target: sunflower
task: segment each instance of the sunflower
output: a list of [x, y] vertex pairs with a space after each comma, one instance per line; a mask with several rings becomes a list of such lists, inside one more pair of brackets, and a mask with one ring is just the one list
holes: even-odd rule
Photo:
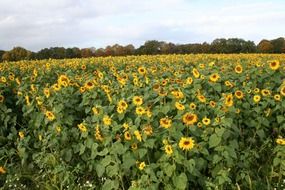
[[45, 114], [48, 119], [48, 120], [53, 121], [55, 118], [54, 114], [50, 111], [46, 111], [46, 113]]
[[141, 75], [145, 75], [146, 73], [146, 68], [144, 67], [139, 67], [138, 69], [138, 73]]
[[7, 80], [6, 77], [2, 76], [1, 78], [1, 82], [4, 83], [6, 83]]
[[166, 154], [169, 155], [173, 154], [173, 150], [171, 145], [166, 145], [164, 148]]
[[31, 105], [30, 100], [30, 99], [28, 95], [25, 96], [26, 103], [29, 107], [30, 103]]
[[126, 101], [124, 100], [120, 100], [118, 104], [118, 107], [120, 107], [124, 110], [126, 110], [128, 107], [128, 105]]
[[[37, 104], [39, 105], [39, 106], [43, 104], [43, 101], [41, 97], [36, 97]], [[1, 103], [1, 99], [0, 97], [0, 101]]]
[[203, 124], [207, 126], [211, 123], [211, 119], [210, 119], [206, 117], [205, 116], [202, 120]]
[[271, 94], [270, 90], [266, 89], [262, 89], [264, 90], [261, 90], [261, 94], [264, 96], [269, 96]]
[[213, 73], [215, 74], [211, 74], [210, 79], [211, 82], [217, 82], [220, 78], [220, 77], [218, 73]]
[[175, 102], [175, 107], [179, 110], [181, 111], [185, 109], [185, 106], [182, 104], [178, 102]]
[[195, 124], [198, 120], [198, 118], [196, 114], [192, 113], [187, 113], [183, 115], [182, 119], [183, 123], [187, 125], [191, 125]]
[[100, 129], [98, 123], [95, 129], [95, 139], [102, 142], [104, 139], [102, 135], [101, 134]]
[[277, 144], [281, 145], [285, 145], [285, 139], [281, 138], [277, 138], [276, 141]]
[[21, 140], [22, 139], [23, 139], [25, 135], [24, 136], [24, 132], [20, 131], [19, 133], [18, 131], [18, 134]]
[[124, 134], [124, 136], [125, 140], [130, 141], [131, 139], [131, 135], [129, 131], [126, 131]]
[[121, 107], [117, 107], [117, 113], [121, 114], [124, 113], [124, 109]]
[[203, 126], [202, 122], [198, 122], [197, 124], [198, 128], [201, 128]]
[[192, 103], [189, 104], [189, 106], [191, 110], [195, 110], [197, 106], [196, 105], [196, 104], [192, 102]]
[[33, 84], [32, 83], [31, 87], [30, 87], [32, 92], [37, 92], [37, 87]]
[[4, 102], [4, 98], [5, 99], [3, 95], [0, 95], [0, 103]]
[[100, 114], [99, 113], [99, 110], [95, 105], [92, 109], [93, 113], [96, 115]]
[[242, 91], [238, 90], [235, 92], [235, 97], [238, 99], [242, 99], [244, 96]]
[[280, 94], [283, 96], [285, 96], [285, 85], [283, 86], [282, 86], [280, 90]]
[[242, 64], [241, 66], [240, 64], [235, 67], [235, 72], [239, 74], [243, 72], [243, 69]]
[[140, 106], [136, 108], [136, 114], [141, 116], [141, 115], [145, 114], [145, 109], [142, 107]]
[[140, 163], [138, 168], [140, 169], [138, 170], [143, 170], [144, 169], [146, 165], [145, 162], [142, 162]]
[[161, 84], [162, 86], [166, 86], [168, 82], [165, 78], [164, 80], [162, 80]]
[[184, 98], [184, 96], [183, 92], [179, 91], [172, 91], [171, 93], [176, 99], [180, 99]]
[[62, 88], [61, 87], [60, 85], [56, 83], [57, 84], [53, 84], [52, 87], [52, 88], [54, 91], [58, 91]]
[[50, 96], [50, 92], [49, 88], [44, 88], [44, 94], [46, 97], [47, 98], [51, 97]]
[[234, 85], [229, 81], [225, 81], [225, 85], [228, 87], [232, 88]]
[[124, 130], [125, 131], [129, 129], [129, 124], [127, 123], [125, 123], [121, 126], [123, 126]]
[[261, 96], [259, 95], [254, 95], [253, 99], [255, 103], [257, 103], [261, 100]]
[[212, 108], [214, 108], [216, 106], [216, 102], [214, 101], [210, 101], [210, 103], [209, 103]]
[[221, 118], [220, 117], [216, 117], [215, 120], [216, 123], [220, 123], [221, 122]]
[[134, 105], [139, 106], [143, 104], [143, 98], [139, 96], [134, 96], [133, 99], [133, 104], [136, 104]]
[[200, 102], [205, 103], [206, 101], [206, 99], [204, 95], [198, 95], [197, 97]]
[[179, 146], [182, 150], [186, 150], [187, 151], [193, 149], [195, 145], [195, 141], [191, 138], [193, 137], [182, 137], [179, 142]]
[[195, 68], [193, 68], [192, 72], [195, 78], [199, 78], [200, 74], [198, 70]]
[[112, 121], [110, 117], [107, 115], [106, 114], [103, 118], [103, 121], [104, 125], [108, 126], [111, 125]]
[[94, 88], [95, 86], [93, 82], [91, 81], [87, 81], [89, 82], [86, 82], [84, 86], [86, 88], [84, 89], [90, 90]]
[[0, 169], [0, 174], [5, 174], [6, 173], [6, 169], [5, 171], [4, 167], [1, 166]]
[[192, 77], [188, 77], [186, 80], [186, 84], [189, 85], [190, 85], [194, 82], [193, 81]]
[[60, 126], [56, 126], [56, 130], [58, 134], [59, 133], [61, 132], [61, 127]]
[[65, 75], [60, 75], [58, 79], [58, 83], [60, 87], [61, 86], [67, 87], [68, 86], [70, 82], [69, 78]]
[[144, 134], [148, 135], [146, 136], [151, 136], [153, 133], [153, 129], [151, 125], [149, 124], [145, 126], [144, 126], [143, 130]]
[[86, 132], [87, 130], [86, 126], [82, 123], [80, 124], [77, 125], [77, 126], [80, 130], [82, 132]]
[[152, 88], [155, 92], [159, 92], [160, 88], [160, 86], [157, 82], [157, 84], [154, 84]]
[[275, 70], [279, 69], [280, 65], [280, 62], [277, 60], [273, 60], [275, 61], [271, 61], [269, 64], [270, 69]]
[[137, 143], [133, 143], [131, 146], [132, 150], [136, 150], [138, 148]]
[[253, 93], [257, 93], [256, 94], [260, 92], [260, 89], [259, 88], [255, 88], [253, 91], [255, 92]]
[[172, 124], [172, 120], [167, 117], [163, 118], [161, 118], [160, 121], [160, 125], [164, 128], [170, 128]]
[[229, 95], [226, 95], [224, 104], [228, 107], [229, 107], [233, 106], [233, 102], [234, 104], [233, 99], [233, 95], [231, 94], [227, 94]]
[[280, 94], [276, 94], [275, 93], [274, 98], [276, 101], [280, 101], [281, 99], [281, 98]]
[[142, 141], [142, 137], [140, 132], [137, 130], [135, 130], [134, 132], [134, 136], [135, 135], [137, 140], [141, 142]]

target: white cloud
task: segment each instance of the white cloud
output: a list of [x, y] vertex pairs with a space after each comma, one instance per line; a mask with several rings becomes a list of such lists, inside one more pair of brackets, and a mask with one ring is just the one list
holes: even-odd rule
[[151, 1], [135, 0], [126, 0], [122, 1], [114, 0], [31, 0], [0, 0], [0, 49], [10, 49], [14, 46], [22, 46], [32, 50], [38, 50], [45, 47], [57, 46], [100, 47], [115, 43], [126, 44], [131, 43], [138, 46], [146, 40], [154, 39], [163, 40], [181, 43], [210, 41], [218, 37], [238, 37], [258, 41], [262, 38], [275, 38], [284, 35], [285, 27], [283, 23], [285, 16], [284, 10], [285, 4], [281, 1], [259, 1], [255, 0], [250, 3], [246, 1], [222, 1], [216, 2], [204, 0], [200, 1], [194, 0], [155, 0]]

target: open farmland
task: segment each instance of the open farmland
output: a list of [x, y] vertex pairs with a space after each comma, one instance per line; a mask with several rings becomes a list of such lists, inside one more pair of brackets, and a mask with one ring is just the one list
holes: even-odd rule
[[181, 189], [263, 189], [284, 188], [285, 166], [285, 56], [276, 54], [249, 54], [215, 55], [199, 54], [192, 55], [127, 56], [119, 57], [8, 62], [0, 63], [0, 185], [5, 189]]

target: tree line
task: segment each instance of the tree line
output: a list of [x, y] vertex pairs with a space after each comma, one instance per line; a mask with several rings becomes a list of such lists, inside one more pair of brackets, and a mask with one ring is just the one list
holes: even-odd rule
[[196, 54], [201, 53], [226, 53], [224, 54], [233, 53], [285, 53], [285, 39], [282, 37], [276, 39], [270, 40], [262, 39], [257, 45], [252, 41], [247, 41], [243, 39], [237, 38], [231, 38], [227, 39], [223, 38], [216, 39], [210, 43], [206, 43], [176, 44], [169, 42], [160, 41], [154, 40], [147, 41], [142, 45], [140, 47], [136, 48], [131, 44], [124, 46], [117, 44], [103, 48], [86, 48], [80, 49], [76, 47], [72, 48], [57, 47], [45, 48], [37, 52], [33, 52], [26, 49], [22, 47], [14, 47], [11, 51], [6, 51], [0, 50], [0, 62], [7, 61], [32, 60], [37, 60], [46, 59], [81, 58], [105, 56], [114, 56], [137, 55], [145, 55], [168, 54], [188, 54], [192, 53]]

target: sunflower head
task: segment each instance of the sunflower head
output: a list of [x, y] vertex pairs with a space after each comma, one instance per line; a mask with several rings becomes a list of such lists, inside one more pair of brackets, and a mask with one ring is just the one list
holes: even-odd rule
[[182, 137], [179, 142], [179, 148], [183, 149], [181, 150], [185, 150], [187, 151], [193, 149], [195, 145], [195, 142], [192, 137]]

